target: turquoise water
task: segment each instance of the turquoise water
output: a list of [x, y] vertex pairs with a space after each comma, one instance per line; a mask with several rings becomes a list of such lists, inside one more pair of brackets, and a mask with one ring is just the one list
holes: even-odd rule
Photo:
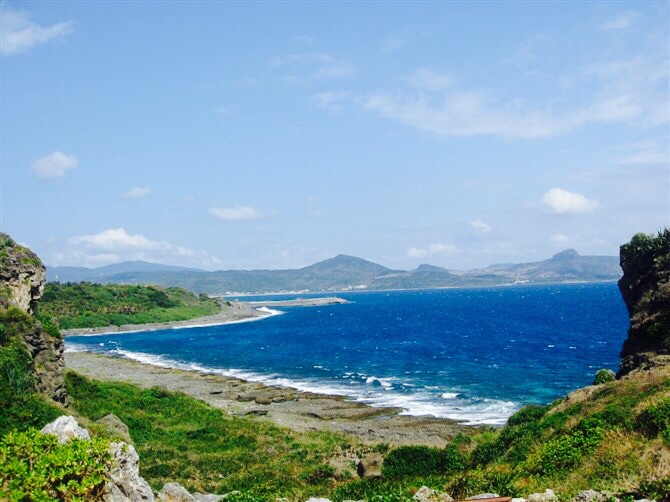
[[260, 321], [228, 325], [124, 334], [67, 338], [67, 350], [87, 350], [112, 354], [154, 364], [200, 370], [323, 393], [347, 395], [376, 406], [401, 406], [406, 414], [453, 418], [472, 424], [499, 424], [522, 405], [547, 403], [579, 387], [590, 384], [597, 368], [618, 368], [619, 352], [626, 334], [629, 319], [615, 283], [602, 283], [413, 291], [338, 293], [351, 302], [340, 306], [278, 308], [284, 313]]

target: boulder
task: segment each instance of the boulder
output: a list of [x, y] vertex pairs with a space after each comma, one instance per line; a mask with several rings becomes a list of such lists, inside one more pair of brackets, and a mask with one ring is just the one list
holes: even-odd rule
[[357, 467], [357, 472], [360, 478], [380, 478], [382, 475], [382, 470], [383, 458], [381, 454], [374, 453], [367, 456], [360, 460]]
[[133, 443], [130, 436], [128, 427], [117, 416], [113, 414], [108, 414], [95, 422], [102, 425], [115, 437], [129, 444]]
[[581, 491], [578, 495], [573, 498], [573, 502], [603, 502], [608, 499], [607, 495], [596, 491], [592, 489]]
[[104, 493], [102, 499], [106, 502], [153, 502], [155, 499], [152, 491], [149, 485], [139, 474], [139, 458], [137, 452], [133, 446], [123, 442], [111, 442], [110, 446], [113, 462], [109, 473], [110, 479], [105, 486]]
[[534, 493], [528, 496], [527, 499], [528, 502], [558, 502], [558, 498], [553, 491], [554, 490], [548, 489], [543, 493]]
[[178, 483], [172, 482], [170, 483], [166, 483], [158, 494], [157, 499], [163, 502], [195, 502], [195, 498], [182, 486]]
[[74, 417], [64, 415], [59, 417], [54, 421], [44, 426], [40, 432], [43, 434], [53, 434], [57, 436], [59, 444], [65, 444], [74, 438], [86, 440], [91, 440], [88, 430], [81, 428]]
[[500, 496], [499, 494], [493, 493], [481, 493], [483, 494], [478, 494], [474, 496], [470, 497], [469, 497], [465, 500], [479, 500], [484, 499], [499, 498]]
[[430, 488], [424, 485], [415, 493], [412, 500], [418, 502], [452, 502], [454, 499], [447, 494]]

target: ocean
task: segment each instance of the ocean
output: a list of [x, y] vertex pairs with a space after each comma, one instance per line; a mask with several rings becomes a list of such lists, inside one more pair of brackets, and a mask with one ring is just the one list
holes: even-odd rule
[[[591, 384], [597, 368], [618, 369], [619, 355], [628, 325], [628, 316], [615, 282], [590, 284], [524, 285], [504, 287], [429, 290], [337, 293], [351, 303], [316, 307], [278, 308], [282, 313], [256, 322], [122, 334], [66, 337], [66, 350], [99, 352], [158, 365], [209, 372], [320, 393], [344, 395], [372, 405], [401, 407], [404, 414], [434, 416], [459, 420], [467, 424], [503, 424], [509, 416], [525, 404], [547, 404], [577, 388]], [[271, 299], [289, 299], [297, 297], [288, 295]]]

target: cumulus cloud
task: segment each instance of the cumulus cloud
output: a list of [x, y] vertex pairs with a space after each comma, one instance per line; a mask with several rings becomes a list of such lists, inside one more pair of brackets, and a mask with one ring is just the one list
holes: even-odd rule
[[214, 207], [209, 210], [210, 215], [225, 221], [246, 221], [259, 219], [263, 215], [257, 210], [248, 206], [237, 206], [230, 208], [220, 208]]
[[50, 179], [64, 176], [67, 170], [73, 169], [78, 166], [78, 159], [73, 155], [66, 155], [59, 151], [56, 151], [34, 162], [30, 167], [31, 171], [35, 173], [40, 179]]
[[129, 190], [121, 194], [121, 198], [132, 199], [139, 199], [144, 198], [150, 195], [151, 191], [151, 187], [134, 187]]
[[217, 258], [205, 252], [199, 252], [163, 241], [152, 240], [140, 234], [130, 234], [123, 228], [106, 229], [96, 234], [71, 237], [67, 242], [68, 248], [56, 255], [55, 261], [61, 263], [93, 266], [127, 260], [142, 260], [151, 262], [168, 263], [175, 262], [185, 264], [208, 267], [216, 266], [222, 263]]
[[560, 244], [564, 244], [569, 242], [570, 238], [567, 236], [563, 234], [555, 234], [550, 237], [552, 242]]
[[600, 205], [598, 200], [590, 199], [579, 193], [566, 191], [560, 188], [552, 188], [542, 197], [542, 202], [551, 208], [555, 214], [571, 214], [590, 213]]
[[483, 221], [480, 219], [476, 219], [468, 222], [470, 226], [477, 230], [484, 232], [490, 232], [492, 231], [492, 227], [491, 227]]
[[61, 38], [71, 33], [73, 29], [72, 22], [61, 22], [48, 27], [43, 27], [31, 22], [26, 12], [6, 7], [0, 8], [0, 54], [5, 56], [29, 52], [33, 47]]
[[456, 251], [456, 246], [452, 245], [445, 245], [440, 243], [432, 244], [426, 248], [420, 248], [412, 247], [408, 249], [406, 253], [408, 257], [416, 258], [420, 258], [428, 255], [441, 254]]
[[275, 57], [269, 64], [274, 68], [288, 70], [294, 73], [300, 73], [300, 76], [293, 74], [284, 77], [284, 81], [291, 83], [304, 83], [310, 79], [344, 79], [352, 77], [355, 73], [355, 68], [351, 65], [337, 58], [325, 53], [310, 52], [310, 53], [291, 54], [287, 56]]

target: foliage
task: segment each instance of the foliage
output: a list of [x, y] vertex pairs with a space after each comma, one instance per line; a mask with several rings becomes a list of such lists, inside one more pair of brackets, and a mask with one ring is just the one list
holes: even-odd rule
[[670, 445], [670, 397], [666, 397], [643, 410], [637, 417], [636, 424], [640, 431], [653, 438], [660, 435], [667, 444]]
[[453, 443], [443, 449], [433, 448], [425, 446], [403, 446], [393, 450], [386, 456], [382, 468], [382, 472], [384, 476], [397, 479], [409, 476], [444, 474], [464, 469], [466, 465], [466, 456], [458, 450], [458, 446]]
[[105, 482], [105, 475], [111, 463], [111, 456], [108, 450], [109, 443], [100, 439], [86, 440], [74, 439], [65, 444], [59, 444], [56, 436], [51, 434], [42, 434], [36, 429], [32, 428], [24, 432], [11, 432], [0, 440], [0, 494], [13, 501], [32, 500], [40, 501], [57, 500], [69, 501], [80, 500], [91, 500], [100, 494]]
[[598, 385], [607, 383], [615, 380], [615, 376], [611, 370], [605, 369], [601, 369], [596, 372], [594, 380], [594, 385]]
[[321, 494], [341, 481], [328, 465], [328, 459], [337, 452], [347, 450], [350, 443], [342, 436], [331, 433], [298, 434], [252, 418], [228, 416], [225, 412], [182, 394], [169, 392], [156, 388], [142, 390], [131, 385], [93, 381], [69, 371], [66, 375], [66, 386], [74, 409], [80, 414], [95, 420], [112, 412], [127, 425], [141, 459], [142, 474], [156, 491], [166, 482], [177, 481], [191, 491], [222, 493], [238, 490], [250, 498], [239, 500], [258, 500], [252, 497], [268, 499], [275, 495], [297, 498]]
[[670, 253], [670, 229], [666, 228], [659, 231], [656, 236], [639, 233], [632, 238], [630, 242], [621, 246], [621, 257], [623, 261], [633, 264], [635, 269], [640, 269], [651, 262], [655, 256], [666, 255]]
[[6, 309], [0, 308], [0, 435], [12, 430], [24, 430], [31, 426], [42, 426], [49, 421], [54, 419], [60, 414], [55, 405], [50, 404], [35, 392], [34, 378], [32, 371], [32, 359], [22, 341], [22, 335], [37, 328], [33, 318], [13, 306]]
[[181, 320], [212, 314], [219, 311], [221, 305], [215, 300], [202, 295], [198, 296], [179, 288], [165, 288], [153, 286], [107, 285], [84, 283], [47, 283], [40, 307], [41, 315], [53, 318], [61, 329], [99, 327], [112, 325], [135, 324]]

